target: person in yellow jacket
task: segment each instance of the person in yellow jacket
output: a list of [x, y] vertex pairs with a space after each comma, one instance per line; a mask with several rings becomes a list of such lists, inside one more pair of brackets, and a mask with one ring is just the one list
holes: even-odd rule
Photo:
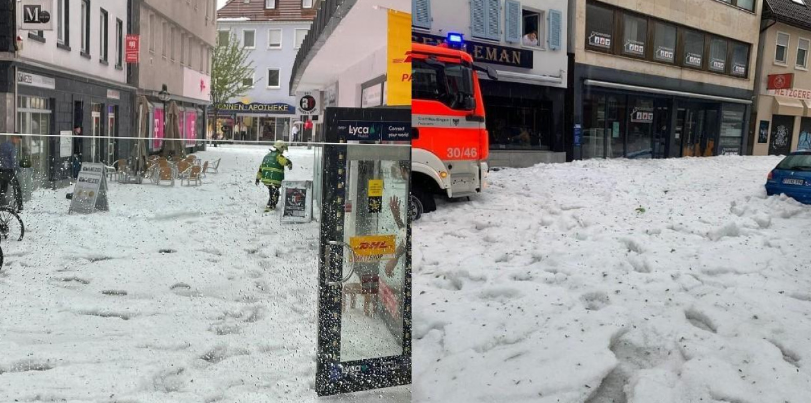
[[288, 148], [285, 142], [278, 140], [263, 159], [256, 176], [256, 183], [257, 187], [261, 181], [269, 190], [270, 197], [265, 211], [269, 211], [276, 208], [279, 198], [279, 190], [285, 175], [284, 168], [292, 169], [292, 161], [285, 157], [283, 154]]

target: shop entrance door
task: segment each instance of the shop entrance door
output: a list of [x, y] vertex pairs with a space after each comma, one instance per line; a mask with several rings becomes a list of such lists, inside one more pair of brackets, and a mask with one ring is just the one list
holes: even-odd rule
[[411, 165], [410, 134], [411, 120], [410, 109], [327, 108], [326, 113], [327, 135], [322, 158], [322, 188], [319, 281], [319, 319], [316, 384], [316, 392], [321, 396], [411, 384], [411, 292], [410, 221], [407, 202], [409, 197]]
[[109, 165], [112, 165], [116, 159], [115, 151], [116, 147], [115, 140], [112, 138], [115, 137], [115, 122], [116, 116], [114, 107], [109, 107], [109, 111], [107, 117], [107, 135], [111, 138], [105, 138], [102, 142], [105, 146], [106, 153], [104, 162]]
[[719, 123], [718, 116], [719, 113], [717, 104], [708, 104], [692, 103], [690, 104], [682, 104], [683, 107], [679, 109], [679, 121], [682, 127], [681, 134], [682, 139], [681, 144], [681, 156], [685, 157], [690, 156], [698, 157], [715, 155], [715, 146], [718, 136]]
[[91, 162], [96, 163], [101, 160], [102, 147], [100, 143], [102, 134], [102, 127], [101, 114], [103, 106], [100, 104], [92, 104], [91, 121], [91, 136], [93, 137], [91, 140]]
[[666, 158], [669, 154], [669, 150], [670, 136], [672, 101], [665, 99], [656, 99], [654, 102], [653, 129], [652, 150], [652, 158]]

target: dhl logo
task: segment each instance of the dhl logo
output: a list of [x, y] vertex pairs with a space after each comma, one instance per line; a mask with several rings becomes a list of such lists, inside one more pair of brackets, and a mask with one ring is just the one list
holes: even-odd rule
[[382, 242], [362, 242], [359, 246], [358, 250], [376, 249], [380, 249], [387, 248], [388, 246], [388, 242], [384, 241], [380, 241]]
[[350, 240], [350, 245], [355, 254], [361, 256], [367, 256], [390, 255], [395, 253], [395, 249], [396, 237], [393, 235], [376, 235], [374, 236], [366, 236], [352, 237]]

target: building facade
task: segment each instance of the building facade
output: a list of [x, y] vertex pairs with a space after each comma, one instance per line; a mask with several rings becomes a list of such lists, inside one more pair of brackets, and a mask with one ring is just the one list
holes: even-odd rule
[[744, 153], [755, 78], [756, 53], [759, 40], [761, 0], [683, 0], [671, 2], [641, 2], [630, 0], [575, 0], [572, 5], [572, 37], [570, 53], [575, 57], [569, 99], [573, 112], [567, 149], [571, 159], [606, 158], [656, 158]]
[[750, 152], [754, 155], [784, 155], [793, 151], [811, 149], [811, 76], [808, 65], [808, 55], [811, 44], [811, 9], [805, 1], [783, 0], [764, 0], [756, 86], [757, 97], [750, 127], [753, 134], [748, 144]]
[[[162, 152], [165, 141], [160, 140], [167, 136], [166, 119], [166, 109], [175, 104], [178, 108], [179, 136], [188, 152], [203, 144], [194, 140], [205, 138], [206, 110], [210, 103], [212, 57], [216, 39], [216, 0], [131, 0], [133, 33], [140, 37], [139, 63], [130, 65], [130, 83], [137, 88], [137, 97], [148, 106], [148, 114], [145, 126], [147, 133], [140, 133], [153, 139], [149, 142], [148, 153]], [[168, 100], [164, 102], [159, 95], [164, 89], [168, 94]], [[132, 128], [135, 133], [138, 122], [134, 122]]]
[[[4, 132], [17, 132], [27, 135], [43, 135], [55, 137], [25, 136], [19, 149], [20, 157], [29, 161], [33, 170], [34, 187], [57, 187], [69, 183], [70, 175], [68, 160], [74, 153], [86, 161], [110, 162], [118, 157], [119, 149], [115, 140], [99, 138], [109, 136], [116, 137], [127, 133], [131, 123], [132, 97], [136, 89], [128, 84], [126, 68], [124, 62], [124, 37], [129, 29], [127, 0], [94, 1], [90, 0], [56, 0], [52, 7], [52, 30], [21, 30], [20, 2], [3, 2], [4, 7], [9, 3], [12, 10], [0, 10], [3, 15], [0, 26], [4, 35], [13, 32], [14, 37], [12, 52], [4, 53], [0, 65], [0, 125]], [[77, 128], [88, 141], [71, 140], [70, 135]]]
[[478, 64], [489, 65], [498, 71], [499, 78], [497, 82], [481, 76], [481, 84], [486, 112], [486, 124], [490, 137], [490, 166], [526, 167], [542, 162], [565, 162], [564, 124], [566, 91], [568, 83], [568, 59], [566, 47], [567, 39], [568, 6], [566, 0], [476, 0], [472, 1], [418, 0], [413, 3], [412, 41], [420, 43], [436, 44], [443, 42], [449, 33], [460, 33], [464, 35], [466, 49]]
[[301, 130], [300, 120], [296, 114], [296, 101], [290, 90], [290, 76], [296, 56], [316, 14], [314, 0], [239, 0], [230, 2], [218, 11], [218, 41], [226, 41], [229, 35], [235, 37], [244, 48], [249, 50], [248, 60], [254, 66], [254, 75], [244, 83], [251, 89], [243, 96], [218, 106], [220, 118], [216, 126], [219, 131], [225, 126], [227, 137], [239, 141], [270, 141], [281, 140], [290, 141], [294, 124]]

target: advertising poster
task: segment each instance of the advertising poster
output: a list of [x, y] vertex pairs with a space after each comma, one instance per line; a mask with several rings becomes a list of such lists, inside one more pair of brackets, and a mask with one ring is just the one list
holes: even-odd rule
[[386, 99], [389, 106], [402, 105], [411, 105], [411, 76], [412, 68], [410, 60], [407, 57], [407, 53], [411, 51], [411, 35], [412, 17], [410, 13], [406, 13], [394, 10], [388, 10], [388, 63], [387, 74], [389, 82], [387, 88], [388, 93]]
[[765, 144], [768, 142], [769, 128], [769, 121], [760, 121], [758, 137], [758, 143], [761, 144]]
[[185, 130], [186, 146], [190, 147], [195, 145], [196, 133], [196, 126], [197, 116], [196, 112], [188, 112], [188, 110], [185, 114], [185, 124], [186, 128]]
[[157, 150], [162, 148], [164, 135], [164, 110], [159, 108], [154, 108], [154, 122], [153, 143], [153, 150]]

